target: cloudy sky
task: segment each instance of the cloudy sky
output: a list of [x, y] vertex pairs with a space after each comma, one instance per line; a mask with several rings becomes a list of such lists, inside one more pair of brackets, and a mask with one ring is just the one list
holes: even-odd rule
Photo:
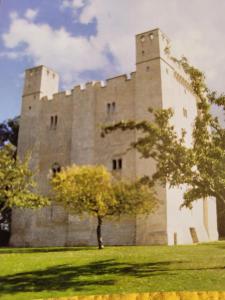
[[225, 0], [92, 0], [0, 0], [0, 117], [0, 121], [19, 114], [23, 80], [24, 69], [37, 65], [43, 64], [57, 71], [61, 77], [61, 89], [71, 88], [76, 84], [91, 80], [101, 80], [122, 73], [128, 73], [135, 70], [135, 48], [134, 35], [158, 27], [169, 37], [178, 56], [183, 54], [189, 58], [191, 62], [200, 68], [205, 72], [210, 87], [221, 91], [225, 90]]

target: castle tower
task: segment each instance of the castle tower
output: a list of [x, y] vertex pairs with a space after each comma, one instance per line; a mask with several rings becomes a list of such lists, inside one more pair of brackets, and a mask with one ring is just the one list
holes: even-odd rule
[[44, 66], [39, 66], [34, 68], [28, 69], [25, 72], [25, 80], [24, 85], [23, 96], [34, 95], [40, 96], [38, 97], [40, 98], [46, 96], [50, 98], [53, 94], [58, 92], [59, 81], [59, 77], [57, 73], [49, 69]]
[[[191, 89], [190, 80], [188, 76], [179, 65], [172, 60], [170, 54], [170, 40], [158, 29], [140, 34], [136, 36], [137, 69], [136, 94], [136, 120], [150, 119], [150, 114], [146, 111], [150, 107], [155, 109], [160, 108], [173, 108], [174, 115], [171, 121], [178, 135], [178, 137], [184, 129], [186, 133], [186, 142], [187, 146], [192, 146], [192, 130], [194, 121], [197, 114], [197, 101], [196, 96]], [[185, 208], [179, 209], [183, 202], [183, 194], [186, 190], [186, 186], [171, 188], [168, 184], [164, 187], [160, 186], [156, 188], [161, 204], [156, 214], [145, 220], [141, 218], [137, 218], [137, 244], [156, 243], [181, 244], [190, 243], [198, 241], [216, 240], [218, 237], [216, 221], [216, 204], [215, 199], [209, 199], [206, 206], [206, 201], [198, 200], [193, 204], [194, 208], [191, 210]], [[150, 160], [140, 159], [137, 152], [137, 176], [150, 175], [154, 172], [155, 164], [153, 160]], [[152, 231], [144, 230], [146, 228]]]
[[[169, 40], [163, 35], [159, 29], [157, 29], [136, 35], [136, 83], [135, 106], [136, 119], [137, 121], [144, 120], [151, 120], [152, 116], [148, 111], [148, 108], [158, 109], [163, 107], [162, 82], [162, 75], [161, 73], [162, 63], [164, 59], [164, 54], [163, 49], [169, 45]], [[136, 244], [164, 244], [168, 242], [167, 237], [167, 212], [166, 191], [165, 187], [159, 186], [156, 189], [160, 202], [159, 208], [155, 214], [145, 218], [137, 217], [137, 223]], [[136, 176], [139, 178], [145, 175], [151, 176], [155, 170], [155, 163], [153, 159], [148, 159], [148, 160], [140, 158], [140, 154], [137, 151], [136, 156]], [[151, 228], [151, 230], [147, 230], [147, 228]]]
[[[42, 97], [49, 96], [49, 97], [58, 92], [58, 88], [59, 78], [58, 74], [43, 66], [39, 66], [25, 71], [25, 78], [22, 99], [22, 103], [19, 132], [18, 143], [18, 155], [22, 160], [26, 154], [30, 153], [32, 158], [30, 162], [31, 166], [35, 171], [39, 170], [40, 154], [40, 136], [41, 120], [40, 115], [42, 104], [41, 106]], [[19, 243], [19, 236], [15, 233], [14, 226], [21, 234], [27, 228], [26, 234], [31, 236], [36, 220], [35, 212], [27, 210], [22, 213], [18, 209], [14, 209], [12, 217], [17, 222], [12, 222], [12, 232], [11, 239], [15, 244]], [[37, 179], [39, 189], [40, 187], [39, 180], [40, 176], [38, 176]], [[26, 243], [22, 244], [26, 246]]]
[[[26, 70], [22, 100], [22, 107], [20, 123], [19, 139], [18, 152], [19, 156], [24, 154], [28, 151], [32, 151], [32, 157], [37, 154], [34, 153], [38, 151], [38, 133], [39, 125], [40, 101], [42, 97], [46, 96], [51, 97], [53, 94], [58, 92], [59, 78], [58, 74], [43, 66], [39, 66], [34, 68]], [[34, 161], [33, 157], [31, 161]]]

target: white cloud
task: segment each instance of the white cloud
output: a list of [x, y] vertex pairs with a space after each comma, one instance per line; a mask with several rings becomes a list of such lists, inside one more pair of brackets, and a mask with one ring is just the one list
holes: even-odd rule
[[[4, 36], [5, 45], [15, 51], [15, 47], [23, 43], [25, 44], [25, 54], [33, 59], [36, 64], [43, 63], [59, 71], [63, 76], [65, 81], [69, 82], [72, 78], [79, 80], [82, 71], [95, 70], [101, 67], [109, 75], [114, 72], [116, 67], [118, 73], [133, 71], [135, 67], [135, 34], [158, 27], [170, 37], [172, 44], [179, 54], [184, 54], [196, 65], [204, 70], [208, 77], [211, 86], [222, 91], [225, 85], [225, 44], [224, 33], [225, 21], [224, 17], [225, 1], [215, 2], [208, 0], [173, 0], [167, 1], [161, 0], [64, 0], [61, 7], [73, 9], [76, 21], [87, 24], [95, 19], [97, 24], [97, 35], [90, 39], [72, 36], [64, 29], [56, 30], [45, 24], [37, 24], [33, 21], [28, 23], [27, 19], [20, 18], [14, 14], [9, 31]], [[116, 66], [110, 63], [105, 54], [105, 49], [110, 49], [116, 61]], [[77, 15], [77, 8], [82, 8], [81, 15]]]
[[10, 19], [12, 20], [17, 18], [18, 16], [17, 12], [16, 11], [12, 11], [10, 14]]
[[29, 9], [25, 12], [25, 16], [28, 20], [32, 20], [31, 21], [35, 19], [38, 13], [38, 10], [30, 9]]
[[122, 72], [134, 69], [135, 57], [135, 53], [134, 34], [158, 27], [169, 36], [175, 49], [177, 49], [176, 53], [186, 55], [196, 65], [205, 71], [212, 86], [218, 89], [224, 89], [225, 83], [225, 44], [224, 33], [225, 21], [224, 17], [225, 5], [224, 1], [217, 2], [209, 0], [172, 0], [168, 1], [162, 0], [122, 0], [118, 1], [104, 0], [92, 0], [84, 8], [80, 17], [80, 22], [86, 24], [95, 18], [97, 21], [98, 41], [102, 46], [107, 43], [113, 54], [118, 60]]
[[73, 14], [74, 20], [76, 23], [79, 17], [80, 10], [81, 8], [83, 9], [86, 4], [88, 0], [63, 0], [60, 6], [60, 10], [71, 9]]
[[10, 59], [16, 59], [20, 57], [20, 54], [17, 52], [12, 51], [10, 52], [0, 52], [0, 57], [2, 57]]
[[84, 6], [85, 4], [85, 0], [63, 0], [61, 6], [61, 8], [72, 8], [76, 9]]
[[[63, 77], [63, 81], [67, 83], [69, 82], [83, 80], [79, 77], [83, 71], [94, 70], [107, 67], [108, 62], [104, 53], [103, 49], [99, 48], [93, 38], [88, 39], [84, 37], [76, 37], [71, 35], [63, 28], [55, 30], [46, 24], [37, 24], [26, 19], [22, 18], [13, 18], [9, 31], [3, 35], [3, 40], [6, 47], [10, 49], [14, 49], [14, 53], [32, 58], [35, 65], [43, 64], [57, 70]], [[24, 49], [22, 53], [21, 51], [16, 52], [16, 48], [24, 44]]]

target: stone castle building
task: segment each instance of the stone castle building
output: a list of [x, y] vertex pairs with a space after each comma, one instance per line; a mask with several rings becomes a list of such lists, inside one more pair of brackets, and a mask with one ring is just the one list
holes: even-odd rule
[[[139, 154], [134, 150], [127, 152], [130, 143], [136, 140], [138, 134], [134, 131], [126, 132], [114, 132], [103, 139], [100, 135], [101, 125], [109, 124], [122, 120], [138, 120], [149, 119], [148, 108], [173, 108], [174, 114], [172, 121], [178, 133], [185, 129], [187, 133], [187, 145], [191, 144], [192, 124], [197, 113], [196, 98], [191, 88], [188, 77], [180, 67], [171, 60], [168, 54], [169, 39], [158, 29], [136, 35], [136, 71], [127, 76], [123, 75], [108, 79], [103, 86], [101, 82], [87, 83], [85, 87], [76, 86], [68, 93], [58, 91], [59, 76], [53, 71], [43, 66], [26, 70], [19, 137], [18, 154], [22, 158], [28, 150], [32, 152], [32, 166], [38, 169], [38, 184], [41, 192], [47, 193], [49, 188], [47, 176], [53, 166], [66, 166], [72, 164], [102, 164], [115, 174], [131, 179], [139, 178], [144, 175], [151, 175], [154, 170], [154, 161], [140, 158]], [[160, 201], [160, 206], [156, 213], [147, 216], [123, 217], [119, 220], [107, 220], [103, 225], [103, 237], [105, 245], [185, 244], [201, 241], [218, 240], [217, 225], [216, 204], [215, 199], [200, 200], [195, 202], [192, 210], [184, 208], [180, 209], [184, 188], [173, 188], [158, 186], [157, 190]], [[72, 216], [57, 205], [34, 211], [30, 210], [14, 210], [13, 215], [11, 245], [20, 246], [51, 246], [96, 245], [96, 218]]]

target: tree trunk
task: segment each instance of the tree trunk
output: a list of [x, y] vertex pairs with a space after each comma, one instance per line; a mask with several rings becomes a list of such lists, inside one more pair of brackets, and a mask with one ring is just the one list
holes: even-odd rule
[[98, 222], [97, 231], [97, 235], [98, 247], [99, 249], [103, 249], [104, 247], [101, 233], [102, 217], [98, 216]]

